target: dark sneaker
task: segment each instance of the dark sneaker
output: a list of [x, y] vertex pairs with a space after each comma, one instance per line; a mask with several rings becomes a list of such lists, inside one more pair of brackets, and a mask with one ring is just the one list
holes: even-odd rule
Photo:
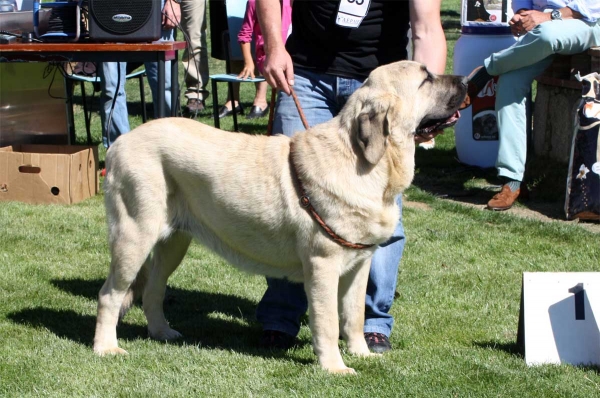
[[383, 353], [391, 350], [391, 344], [388, 337], [381, 333], [369, 332], [364, 334], [368, 347], [371, 352], [378, 353]]
[[293, 336], [283, 332], [274, 330], [264, 330], [261, 337], [259, 344], [261, 348], [281, 350], [286, 350], [292, 347], [296, 344], [296, 338]]

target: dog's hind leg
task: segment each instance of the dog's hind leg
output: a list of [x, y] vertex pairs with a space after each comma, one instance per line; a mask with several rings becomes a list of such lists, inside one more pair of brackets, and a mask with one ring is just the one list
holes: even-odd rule
[[109, 275], [99, 293], [97, 318], [94, 342], [94, 350], [98, 355], [127, 353], [118, 346], [116, 329], [120, 310], [127, 292], [153, 248], [159, 238], [161, 225], [165, 221], [158, 217], [155, 209], [148, 211], [141, 206], [128, 209], [120, 194], [112, 194], [107, 200], [111, 207], [111, 220], [109, 220], [109, 240], [111, 255], [111, 262]]
[[163, 241], [159, 241], [154, 249], [153, 258], [153, 263], [149, 273], [146, 287], [143, 294], [143, 307], [148, 323], [148, 332], [150, 337], [157, 340], [172, 340], [181, 337], [180, 333], [170, 328], [164, 316], [163, 305], [167, 281], [169, 277], [175, 270], [181, 262], [186, 253], [191, 241], [191, 235], [181, 232], [176, 232]]
[[371, 355], [365, 340], [363, 331], [365, 318], [365, 296], [367, 287], [371, 258], [355, 266], [340, 278], [339, 293], [339, 308], [341, 335], [347, 343], [348, 351], [352, 354], [363, 356], [367, 356]]

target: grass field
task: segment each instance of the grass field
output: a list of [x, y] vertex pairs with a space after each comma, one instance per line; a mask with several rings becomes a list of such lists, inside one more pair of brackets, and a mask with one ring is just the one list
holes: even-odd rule
[[[126, 356], [99, 358], [92, 353], [97, 294], [108, 272], [109, 257], [102, 194], [72, 206], [47, 206], [0, 202], [0, 397], [15, 397], [212, 396], [219, 397], [292, 396], [339, 397], [600, 397], [600, 375], [597, 367], [549, 366], [527, 367], [516, 343], [522, 273], [553, 271], [599, 271], [600, 263], [599, 235], [573, 223], [542, 222], [465, 206], [439, 198], [447, 191], [484, 191], [493, 185], [493, 172], [463, 168], [455, 162], [454, 134], [450, 130], [438, 139], [436, 150], [418, 151], [416, 184], [407, 191], [403, 216], [408, 239], [398, 279], [398, 295], [391, 311], [396, 321], [391, 338], [394, 350], [378, 358], [362, 359], [345, 354], [345, 362], [359, 372], [353, 377], [331, 376], [320, 370], [312, 350], [306, 317], [301, 330], [299, 347], [281, 353], [256, 348], [261, 331], [253, 312], [266, 287], [264, 278], [241, 273], [195, 243], [183, 263], [170, 279], [164, 311], [172, 326], [186, 337], [172, 344], [148, 340], [141, 308], [133, 308], [118, 328], [119, 344], [131, 354]], [[554, 205], [565, 184], [549, 171], [541, 172], [532, 187], [540, 192], [535, 200]], [[443, 18], [449, 45], [448, 71], [452, 70], [452, 50], [459, 33], [459, 0], [444, 0]], [[266, 119], [250, 123], [241, 118], [241, 130], [252, 133], [265, 131]], [[251, 105], [253, 88], [246, 84], [242, 92], [243, 105]], [[86, 136], [80, 107], [76, 127], [82, 142]], [[96, 143], [100, 141], [98, 114], [92, 118]], [[133, 107], [137, 104], [135, 83], [127, 89]], [[222, 63], [211, 60], [211, 74], [224, 69]], [[213, 124], [209, 110], [199, 118], [202, 123]], [[132, 112], [132, 126], [142, 122], [137, 112]], [[223, 127], [232, 128], [229, 120]]]

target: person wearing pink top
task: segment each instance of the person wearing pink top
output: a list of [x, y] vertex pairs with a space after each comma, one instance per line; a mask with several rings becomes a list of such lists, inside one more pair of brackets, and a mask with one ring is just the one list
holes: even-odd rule
[[[251, 78], [255, 78], [255, 60], [258, 71], [262, 76], [264, 62], [266, 57], [264, 46], [264, 41], [256, 12], [256, 0], [248, 0], [243, 22], [237, 37], [239, 43], [241, 47], [244, 60], [244, 67], [237, 77], [242, 79]], [[246, 117], [246, 119], [253, 119], [263, 117], [268, 114], [267, 93], [268, 85], [266, 81], [256, 83], [256, 93], [253, 103], [252, 109]], [[282, 0], [282, 14], [281, 33], [284, 43], [289, 34], [291, 26], [291, 0]], [[227, 102], [224, 106], [230, 112], [219, 112], [230, 114], [231, 104], [229, 98]], [[255, 57], [253, 58], [251, 51], [251, 45], [253, 38], [255, 46]]]

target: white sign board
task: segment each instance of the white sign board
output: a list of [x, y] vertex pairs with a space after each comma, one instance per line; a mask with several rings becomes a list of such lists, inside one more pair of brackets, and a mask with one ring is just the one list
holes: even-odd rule
[[528, 365], [549, 364], [600, 365], [600, 332], [595, 313], [600, 313], [600, 272], [588, 273], [569, 272], [559, 273], [531, 273], [525, 272], [523, 276], [522, 318], [524, 331], [525, 360]]

